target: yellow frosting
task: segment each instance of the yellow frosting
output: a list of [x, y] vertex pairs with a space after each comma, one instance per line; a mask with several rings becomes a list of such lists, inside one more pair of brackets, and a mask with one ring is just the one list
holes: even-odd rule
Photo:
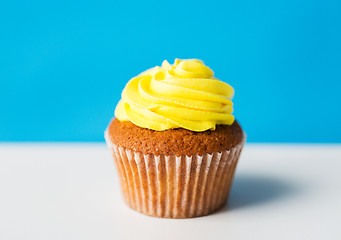
[[234, 93], [234, 89], [229, 85], [215, 78], [212, 70], [201, 61], [194, 59], [182, 60], [176, 59], [173, 65], [169, 64], [165, 59], [161, 67], [154, 67], [142, 73], [128, 82], [122, 93], [122, 98], [116, 107], [115, 114], [116, 118], [122, 121], [130, 121], [141, 127], [159, 131], [176, 128], [182, 128], [194, 131], [214, 130], [217, 124], [231, 125], [234, 121], [232, 100]]

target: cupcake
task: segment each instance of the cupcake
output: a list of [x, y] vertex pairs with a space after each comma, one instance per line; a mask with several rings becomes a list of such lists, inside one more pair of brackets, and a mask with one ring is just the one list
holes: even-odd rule
[[124, 200], [128, 206], [137, 211], [147, 215], [168, 218], [188, 218], [201, 216], [209, 214], [221, 208], [226, 203], [231, 186], [238, 159], [245, 141], [245, 135], [232, 114], [233, 110], [232, 98], [235, 90], [229, 85], [215, 78], [212, 70], [201, 61], [193, 59], [183, 60], [176, 59], [173, 65], [164, 60], [161, 67], [154, 67], [142, 73], [128, 82], [122, 93], [122, 97], [115, 110], [115, 117], [111, 121], [105, 133], [106, 141], [112, 153], [120, 181], [121, 188]]

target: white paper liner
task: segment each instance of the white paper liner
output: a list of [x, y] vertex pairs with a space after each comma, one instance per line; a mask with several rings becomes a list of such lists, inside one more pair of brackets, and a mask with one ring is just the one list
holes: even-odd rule
[[154, 216], [168, 218], [188, 218], [206, 215], [222, 207], [226, 202], [231, 186], [237, 162], [245, 141], [245, 136], [243, 141], [232, 149], [220, 152], [216, 152], [209, 154], [187, 156], [163, 155], [156, 156], [152, 154], [145, 154], [121, 147], [112, 143], [106, 130], [105, 136], [106, 141], [112, 153], [117, 170], [119, 175], [121, 188], [125, 202], [133, 209], [144, 214]]

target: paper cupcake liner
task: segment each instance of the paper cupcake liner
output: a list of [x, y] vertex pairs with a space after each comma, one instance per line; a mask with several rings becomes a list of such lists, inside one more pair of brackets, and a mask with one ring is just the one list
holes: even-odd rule
[[144, 214], [158, 217], [171, 218], [188, 218], [206, 215], [222, 207], [226, 202], [231, 187], [234, 174], [238, 159], [244, 143], [244, 140], [234, 148], [220, 152], [216, 152], [209, 154], [187, 156], [165, 155], [144, 154], [128, 149], [113, 144], [106, 133], [106, 140], [114, 159], [119, 176], [123, 197], [127, 205], [133, 209]]

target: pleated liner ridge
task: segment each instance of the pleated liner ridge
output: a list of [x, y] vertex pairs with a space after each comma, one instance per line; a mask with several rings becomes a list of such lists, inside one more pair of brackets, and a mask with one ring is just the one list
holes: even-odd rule
[[220, 152], [215, 152], [211, 154], [195, 155], [190, 156], [162, 155], [156, 156], [152, 154], [145, 155], [140, 152], [136, 152], [116, 145], [112, 143], [106, 133], [106, 141], [112, 153], [119, 176], [123, 197], [127, 205], [133, 209], [144, 214], [158, 217], [169, 218], [187, 218], [203, 216], [208, 214], [222, 207], [226, 203], [231, 186], [235, 170], [240, 153], [244, 144], [244, 141], [232, 149]]

